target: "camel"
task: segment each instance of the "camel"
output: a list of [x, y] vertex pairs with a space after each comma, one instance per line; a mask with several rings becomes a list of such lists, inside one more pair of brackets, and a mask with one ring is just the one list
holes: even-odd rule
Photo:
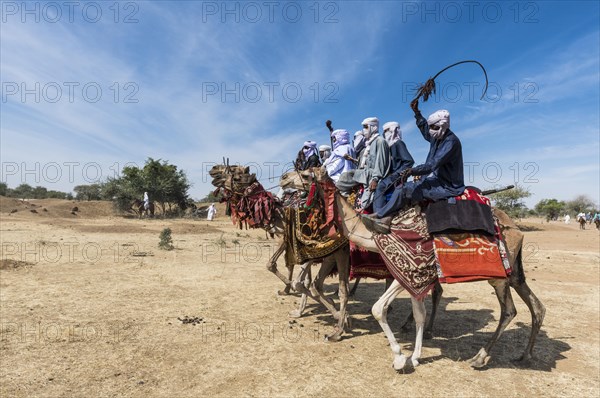
[[134, 200], [131, 206], [134, 210], [138, 214], [140, 219], [145, 215], [146, 217], [151, 216], [149, 217], [154, 217], [155, 207], [153, 202], [150, 202], [149, 205], [148, 209], [145, 208], [144, 203], [142, 200], [138, 199], [134, 199]]
[[[511, 286], [527, 305], [532, 316], [532, 328], [528, 343], [523, 354], [519, 359], [519, 363], [526, 364], [533, 358], [533, 348], [545, 315], [545, 308], [526, 283], [522, 259], [522, 250], [523, 236], [514, 223], [504, 212], [498, 209], [494, 209], [494, 214], [498, 218], [509, 253], [509, 261], [513, 271], [509, 277], [488, 280], [494, 289], [501, 308], [500, 320], [496, 330], [489, 342], [472, 358], [468, 361], [469, 365], [475, 368], [480, 368], [485, 366], [491, 358], [490, 353], [493, 346], [505, 329], [516, 315], [516, 309], [510, 291]], [[336, 192], [336, 207], [341, 219], [341, 227], [345, 236], [352, 242], [368, 251], [379, 252], [374, 240], [374, 235], [364, 225], [361, 219], [351, 205]], [[401, 352], [401, 348], [387, 322], [387, 312], [390, 305], [398, 294], [405, 289], [395, 280], [372, 308], [372, 314], [379, 323], [388, 339], [394, 357], [392, 366], [396, 371], [403, 369], [407, 361], [406, 356]], [[418, 366], [421, 351], [426, 311], [423, 301], [411, 297], [416, 329], [416, 338], [411, 361], [414, 367]], [[290, 177], [294, 179], [300, 178], [304, 181], [296, 181], [296, 184], [304, 184], [314, 181], [318, 182], [329, 178], [324, 170], [317, 168]]]
[[[349, 267], [349, 245], [346, 243], [331, 254], [325, 257], [315, 279], [311, 282], [312, 276], [311, 267], [317, 259], [312, 259], [300, 265], [300, 271], [296, 279], [292, 280], [294, 265], [287, 256], [284, 256], [288, 273], [287, 278], [277, 268], [277, 260], [287, 249], [291, 243], [283, 240], [268, 262], [267, 269], [285, 283], [286, 288], [278, 294], [288, 294], [291, 288], [301, 293], [302, 297], [298, 308], [288, 313], [292, 317], [300, 317], [305, 309], [308, 296], [324, 305], [338, 322], [332, 333], [325, 337], [326, 341], [339, 341], [348, 323], [347, 303], [348, 299]], [[255, 181], [255, 176], [249, 173], [249, 169], [240, 166], [216, 165], [209, 172], [213, 179], [212, 183], [215, 187], [223, 189], [229, 194], [240, 195], [249, 184]], [[281, 204], [277, 202], [269, 226], [264, 229], [273, 236], [283, 238], [286, 230], [286, 222]], [[332, 300], [324, 295], [323, 289], [324, 281], [336, 265], [339, 279], [339, 286], [338, 295], [340, 303], [338, 311]]]

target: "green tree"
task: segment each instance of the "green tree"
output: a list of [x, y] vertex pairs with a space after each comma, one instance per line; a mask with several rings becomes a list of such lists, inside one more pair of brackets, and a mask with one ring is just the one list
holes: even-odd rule
[[531, 196], [531, 192], [527, 189], [516, 184], [515, 188], [490, 195], [491, 200], [493, 201], [495, 206], [506, 212], [511, 217], [521, 218], [527, 214], [527, 208], [523, 202], [523, 199]]
[[75, 192], [76, 196], [75, 195], [76, 200], [85, 201], [97, 200], [101, 200], [102, 196], [101, 195], [101, 184], [92, 184], [90, 185], [79, 185], [74, 187], [73, 190]]
[[0, 182], [0, 196], [7, 196], [8, 190], [9, 190], [7, 185], [8, 184], [4, 182]]
[[28, 199], [33, 198], [33, 187], [27, 184], [21, 184], [11, 191], [11, 196], [14, 197], [24, 199]]
[[543, 199], [534, 206], [535, 210], [540, 216], [545, 216], [548, 221], [551, 220], [557, 219], [562, 212], [564, 211], [565, 207], [565, 201], [559, 201], [556, 199]]
[[32, 191], [32, 197], [35, 199], [45, 199], [47, 196], [47, 188], [40, 186], [36, 186]]
[[579, 195], [570, 201], [567, 201], [565, 206], [568, 213], [573, 215], [577, 214], [581, 212], [587, 212], [591, 211], [595, 209], [595, 205], [594, 201], [585, 195]]
[[207, 196], [200, 200], [200, 202], [205, 203], [213, 203], [220, 202], [222, 196], [220, 193], [216, 195], [211, 190]]
[[113, 200], [118, 209], [128, 210], [135, 199], [142, 200], [144, 192], [148, 193], [149, 198], [158, 206], [163, 214], [173, 209], [184, 210], [189, 206], [190, 200], [188, 196], [188, 191], [191, 186], [184, 171], [165, 161], [148, 158], [143, 168], [133, 167], [125, 167], [120, 178], [109, 179], [102, 187], [102, 197]]

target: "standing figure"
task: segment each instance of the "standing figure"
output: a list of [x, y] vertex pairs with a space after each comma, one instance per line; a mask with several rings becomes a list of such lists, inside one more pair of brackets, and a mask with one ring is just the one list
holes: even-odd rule
[[209, 206], [207, 214], [207, 219], [208, 221], [212, 221], [214, 218], [217, 212], [214, 202]]

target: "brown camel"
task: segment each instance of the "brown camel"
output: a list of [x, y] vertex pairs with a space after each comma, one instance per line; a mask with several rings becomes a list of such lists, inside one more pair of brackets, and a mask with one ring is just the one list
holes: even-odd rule
[[147, 217], [154, 217], [155, 209], [154, 203], [150, 201], [148, 209], [145, 208], [144, 203], [142, 200], [138, 199], [134, 199], [134, 200], [131, 206], [133, 210], [137, 213], [140, 219], [145, 215]]
[[[528, 343], [519, 361], [526, 364], [531, 360], [533, 348], [545, 314], [545, 308], [526, 283], [522, 259], [522, 251], [523, 235], [518, 229], [516, 225], [505, 213], [498, 209], [494, 209], [494, 214], [498, 219], [509, 253], [509, 261], [513, 271], [510, 277], [488, 280], [494, 289], [501, 308], [500, 322], [490, 341], [468, 362], [472, 367], [479, 368], [485, 366], [490, 358], [489, 353], [497, 340], [516, 314], [516, 309], [510, 291], [511, 286], [527, 305], [532, 316], [532, 328]], [[374, 240], [374, 235], [363, 224], [361, 219], [349, 203], [336, 192], [336, 208], [340, 215], [344, 234], [352, 242], [370, 251], [379, 252]], [[386, 320], [388, 307], [394, 299], [403, 289], [398, 282], [395, 281], [373, 307], [372, 312], [387, 336], [394, 355], [393, 367], [398, 370], [403, 368], [406, 360]], [[413, 300], [413, 313], [416, 321], [417, 333], [417, 339], [412, 358], [413, 367], [418, 365], [425, 318], [425, 307], [422, 301]], [[293, 179], [302, 178], [294, 184], [304, 184], [309, 182], [318, 181], [329, 178], [322, 169], [315, 168], [309, 171], [297, 173], [297, 177], [289, 176]]]
[[[286, 288], [279, 294], [287, 294], [291, 288], [298, 292], [302, 293], [302, 299], [298, 308], [290, 312], [291, 317], [300, 317], [306, 306], [306, 298], [310, 297], [325, 306], [338, 322], [332, 333], [326, 336], [327, 341], [339, 341], [348, 322], [347, 306], [348, 296], [349, 266], [349, 244], [345, 244], [328, 256], [322, 259], [314, 258], [300, 265], [300, 272], [294, 281], [292, 278], [294, 265], [289, 256], [285, 255], [286, 266], [288, 270], [288, 277], [284, 276], [277, 268], [277, 259], [290, 248], [293, 243], [285, 239], [286, 221], [281, 203], [275, 201], [275, 207], [272, 211], [272, 217], [265, 229], [270, 234], [284, 239], [268, 262], [267, 269], [278, 277], [286, 284]], [[243, 196], [244, 189], [256, 180], [254, 175], [249, 173], [249, 169], [240, 166], [216, 165], [209, 172], [213, 179], [212, 183], [215, 187], [223, 189], [230, 201]], [[339, 279], [339, 312], [335, 307], [333, 301], [323, 293], [323, 287], [324, 281], [336, 265]], [[311, 267], [316, 260], [323, 260], [322, 264], [316, 277], [311, 284]]]

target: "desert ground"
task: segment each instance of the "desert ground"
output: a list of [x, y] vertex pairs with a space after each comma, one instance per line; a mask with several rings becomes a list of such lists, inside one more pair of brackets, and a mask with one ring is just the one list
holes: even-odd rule
[[[0, 271], [0, 393], [1, 397], [118, 396], [228, 397], [355, 396], [558, 396], [597, 397], [600, 392], [600, 359], [599, 232], [592, 226], [581, 232], [577, 224], [545, 223], [538, 219], [524, 219], [518, 223], [525, 232], [525, 267], [529, 285], [547, 307], [546, 317], [534, 351], [537, 359], [527, 369], [514, 365], [527, 343], [531, 319], [526, 305], [514, 294], [518, 314], [492, 351], [492, 360], [480, 371], [466, 364], [493, 333], [500, 313], [492, 288], [485, 282], [444, 286], [444, 293], [432, 340], [425, 340], [420, 367], [397, 374], [391, 367], [391, 352], [382, 331], [369, 310], [385, 287], [382, 281], [363, 280], [349, 306], [353, 326], [339, 344], [322, 341], [335, 322], [323, 308], [310, 301], [305, 317], [293, 320], [287, 316], [299, 301], [298, 295], [279, 296], [275, 293], [284, 285], [264, 267], [277, 242], [267, 238], [262, 230], [236, 230], [220, 206], [217, 219], [137, 219], [115, 215], [108, 202], [74, 202], [50, 199], [25, 201], [0, 197], [1, 266]], [[401, 333], [399, 327], [409, 312], [410, 302], [405, 292], [395, 302], [389, 320], [405, 352], [410, 355], [415, 332]], [[171, 227], [175, 250], [159, 250], [159, 232]], [[337, 282], [330, 277], [325, 290], [333, 295]]]

